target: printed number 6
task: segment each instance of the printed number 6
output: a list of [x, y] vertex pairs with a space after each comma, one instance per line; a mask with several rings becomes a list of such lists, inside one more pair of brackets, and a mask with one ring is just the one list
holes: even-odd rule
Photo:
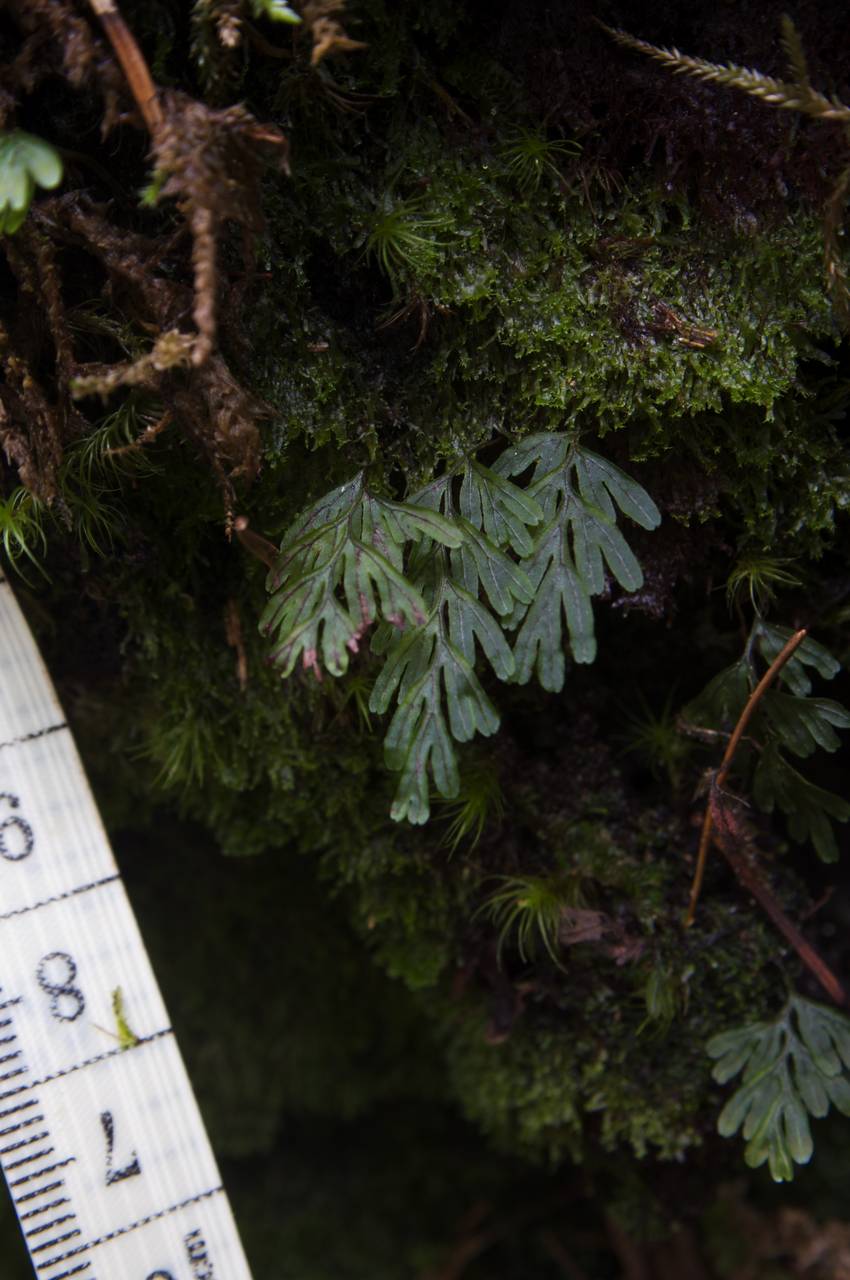
[[[20, 816], [14, 814], [0, 821], [0, 856], [10, 861], [18, 861], [27, 857], [32, 853], [34, 845], [34, 836], [30, 824]], [[19, 798], [11, 793], [0, 793], [0, 802], [7, 802], [11, 809], [17, 809], [20, 803]]]

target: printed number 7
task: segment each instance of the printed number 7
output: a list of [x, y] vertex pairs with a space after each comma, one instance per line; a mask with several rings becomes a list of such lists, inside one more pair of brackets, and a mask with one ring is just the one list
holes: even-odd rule
[[106, 1141], [107, 1152], [106, 1169], [106, 1185], [109, 1186], [124, 1180], [141, 1174], [142, 1170], [137, 1154], [132, 1152], [130, 1163], [119, 1169], [113, 1168], [113, 1152], [115, 1137], [115, 1126], [112, 1112], [107, 1111], [100, 1114], [100, 1119]]

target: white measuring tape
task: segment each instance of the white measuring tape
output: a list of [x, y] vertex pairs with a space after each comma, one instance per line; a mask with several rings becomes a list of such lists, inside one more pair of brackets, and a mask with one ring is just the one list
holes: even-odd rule
[[37, 1276], [49, 1280], [250, 1280], [250, 1274], [215, 1162], [149, 961], [68, 727], [30, 632], [6, 581], [0, 577], [0, 1159]]

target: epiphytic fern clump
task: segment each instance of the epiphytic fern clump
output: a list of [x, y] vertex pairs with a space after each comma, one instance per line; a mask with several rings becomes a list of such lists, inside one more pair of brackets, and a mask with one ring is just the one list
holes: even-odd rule
[[[371, 494], [362, 474], [317, 502], [288, 531], [267, 584], [272, 595], [260, 628], [276, 638], [272, 658], [286, 677], [298, 662], [320, 675], [320, 661], [332, 675], [343, 675], [367, 628], [380, 619], [371, 649], [385, 659], [371, 695], [370, 710], [382, 714], [396, 703], [385, 741], [385, 764], [400, 776], [391, 816], [423, 823], [430, 813], [430, 775], [439, 794], [450, 799], [458, 794], [459, 778], [454, 743], [497, 732], [499, 715], [475, 671], [479, 648], [499, 680], [526, 683], [536, 671], [544, 689], [560, 690], [565, 674], [563, 618], [574, 662], [591, 663], [596, 653], [591, 598], [606, 589], [606, 567], [626, 591], [635, 591], [643, 582], [641, 567], [616, 524], [620, 512], [650, 530], [660, 521], [658, 509], [640, 485], [566, 433], [539, 433], [504, 452], [491, 469], [469, 458], [400, 504]], [[515, 482], [528, 474], [526, 487]]]

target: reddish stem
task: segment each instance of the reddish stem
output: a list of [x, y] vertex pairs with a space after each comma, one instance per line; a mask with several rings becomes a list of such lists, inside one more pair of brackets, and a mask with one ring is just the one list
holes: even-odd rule
[[[759, 702], [770, 685], [807, 635], [807, 629], [800, 629], [790, 637], [752, 692], [729, 739], [722, 761], [712, 784], [713, 788], [722, 789], [747, 726]], [[710, 800], [706, 807], [699, 844], [697, 864], [692, 884], [686, 921], [688, 927], [694, 923], [696, 907], [702, 885], [713, 826], [713, 806]]]

